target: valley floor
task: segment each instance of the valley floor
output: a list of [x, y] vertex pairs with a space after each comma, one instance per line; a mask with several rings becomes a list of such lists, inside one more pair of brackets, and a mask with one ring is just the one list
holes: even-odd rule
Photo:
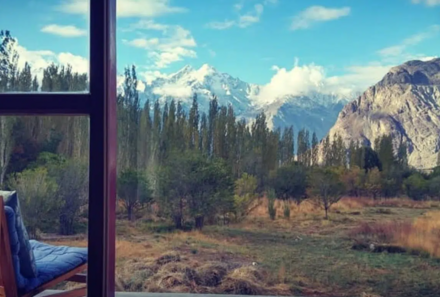
[[[117, 291], [236, 294], [252, 295], [339, 296], [391, 296], [396, 297], [437, 296], [440, 291], [440, 207], [435, 203], [415, 203], [407, 201], [403, 203], [397, 200], [377, 201], [350, 198], [335, 205], [328, 220], [322, 220], [323, 213], [310, 209], [305, 205], [292, 205], [291, 219], [280, 217], [273, 221], [266, 216], [264, 200], [244, 222], [227, 226], [208, 226], [201, 232], [170, 232], [163, 225], [140, 220], [133, 223], [118, 220], [117, 261]], [[67, 241], [56, 241], [57, 244], [86, 245], [82, 240]]]

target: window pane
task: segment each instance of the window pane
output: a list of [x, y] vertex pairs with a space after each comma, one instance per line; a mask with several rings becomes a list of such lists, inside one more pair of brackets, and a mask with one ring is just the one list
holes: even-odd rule
[[2, 3], [2, 16], [0, 20], [0, 92], [87, 92], [89, 87], [88, 77], [89, 69], [89, 0], [65, 0], [43, 1], [19, 0]]
[[[116, 257], [117, 291], [138, 292], [306, 296], [437, 296], [440, 289], [440, 145], [439, 134], [440, 78], [439, 39], [438, 12], [433, 7], [435, 1], [404, 1], [406, 5], [385, 4], [380, 10], [366, 9], [368, 1], [332, 1], [319, 7], [311, 1], [275, 0], [247, 1], [137, 1], [118, 0], [118, 196]], [[409, 14], [416, 20], [419, 30], [407, 21]]]
[[[16, 191], [21, 211], [21, 217], [29, 238], [39, 278], [43, 283], [49, 281], [48, 277], [55, 276], [54, 271], [66, 272], [85, 263], [87, 259], [87, 249], [83, 249], [72, 254], [61, 251], [54, 251], [58, 246], [79, 247], [87, 247], [89, 174], [89, 117], [53, 116], [0, 116], [0, 185], [1, 195], [5, 197], [6, 205], [13, 207], [14, 200], [8, 200], [11, 191]], [[20, 245], [20, 272], [23, 277], [17, 279], [18, 292], [26, 292], [42, 284], [34, 280], [25, 282], [25, 279], [35, 278], [31, 257], [27, 258], [22, 257], [21, 250], [28, 247], [25, 240]], [[69, 288], [79, 286], [68, 282], [67, 286], [62, 284], [57, 288]], [[57, 255], [58, 259], [54, 262], [53, 255]], [[61, 265], [58, 269], [53, 265]]]

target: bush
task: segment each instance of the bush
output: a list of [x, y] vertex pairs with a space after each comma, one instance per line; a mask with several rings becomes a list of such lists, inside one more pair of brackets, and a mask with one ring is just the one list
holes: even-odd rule
[[57, 166], [53, 169], [54, 178], [59, 186], [56, 195], [58, 198], [62, 200], [62, 206], [59, 213], [59, 233], [62, 235], [72, 235], [77, 231], [75, 227], [81, 227], [80, 223], [80, 215], [83, 208], [87, 205], [88, 199], [89, 180], [88, 173], [88, 166], [72, 160], [64, 163], [64, 164]]
[[406, 191], [406, 193], [411, 199], [419, 201], [419, 200], [423, 200], [425, 199], [428, 192], [428, 183], [420, 174], [416, 173], [407, 178], [404, 182], [404, 186]]
[[55, 181], [49, 177], [46, 169], [41, 167], [31, 170], [27, 170], [13, 175], [9, 178], [8, 183], [9, 188], [17, 191], [20, 200], [24, 221], [31, 238], [37, 238], [37, 232], [40, 230], [46, 230], [56, 225], [57, 219], [57, 215], [62, 205], [56, 194], [58, 187]]

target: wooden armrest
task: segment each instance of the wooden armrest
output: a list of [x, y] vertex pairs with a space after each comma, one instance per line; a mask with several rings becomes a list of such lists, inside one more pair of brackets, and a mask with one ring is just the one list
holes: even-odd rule
[[82, 283], [86, 283], [87, 279], [87, 275], [85, 274], [77, 274], [73, 276], [72, 277], [67, 279], [66, 281], [73, 282]]

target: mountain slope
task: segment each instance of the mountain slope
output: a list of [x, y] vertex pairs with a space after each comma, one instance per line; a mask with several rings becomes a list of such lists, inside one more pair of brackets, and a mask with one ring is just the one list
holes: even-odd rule
[[[351, 98], [344, 98], [334, 95], [328, 95], [316, 92], [299, 96], [288, 95], [263, 103], [256, 99], [263, 86], [245, 82], [226, 73], [219, 72], [212, 66], [205, 64], [199, 69], [195, 69], [190, 66], [186, 66], [177, 72], [166, 76], [157, 78], [146, 84], [141, 97], [159, 101], [163, 103], [172, 99], [180, 100], [186, 109], [190, 108], [193, 94], [197, 93], [199, 105], [202, 111], [208, 111], [209, 103], [213, 95], [217, 96], [220, 105], [232, 105], [237, 116], [252, 120], [259, 112], [265, 112], [268, 117], [269, 126], [273, 128], [293, 125], [296, 131], [306, 128], [317, 133], [318, 138], [322, 138], [334, 123], [340, 110]], [[291, 90], [293, 95], [295, 90]]]
[[335, 133], [340, 134], [347, 143], [351, 140], [358, 140], [367, 144], [373, 143], [376, 138], [382, 135], [391, 134], [395, 145], [402, 141], [407, 143], [409, 150], [409, 164], [417, 168], [431, 168], [436, 165], [437, 156], [440, 146], [440, 59], [434, 59], [429, 61], [410, 61], [399, 66], [392, 68], [379, 83], [371, 87], [356, 100], [347, 104], [340, 113], [336, 122], [329, 132], [331, 137]]

